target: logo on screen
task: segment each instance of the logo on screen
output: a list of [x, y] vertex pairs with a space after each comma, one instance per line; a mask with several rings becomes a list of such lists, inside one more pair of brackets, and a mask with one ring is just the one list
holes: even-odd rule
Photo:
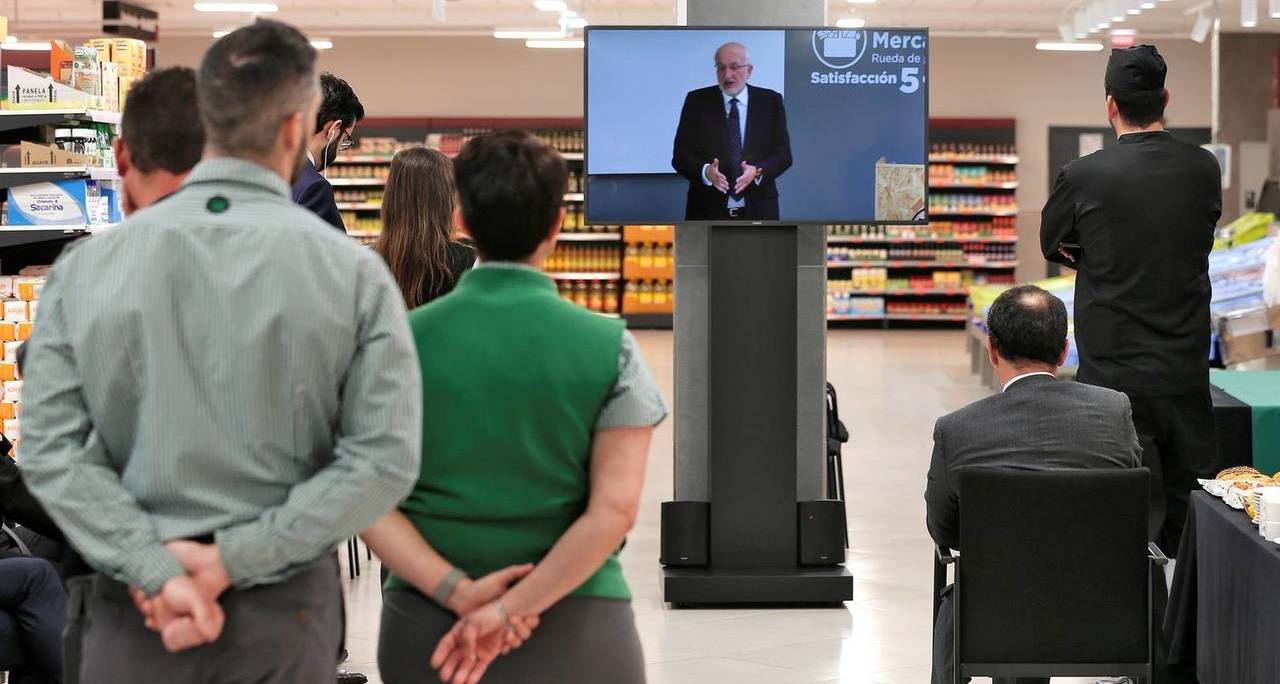
[[821, 63], [832, 69], [846, 69], [858, 63], [865, 54], [869, 41], [867, 31], [826, 30], [813, 32], [812, 42], [815, 55]]

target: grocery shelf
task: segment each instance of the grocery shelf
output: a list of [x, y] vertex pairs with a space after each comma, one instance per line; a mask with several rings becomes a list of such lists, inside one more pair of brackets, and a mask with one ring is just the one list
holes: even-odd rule
[[840, 291], [855, 296], [968, 296], [968, 289], [937, 289], [897, 288], [899, 289], [879, 290], [846, 290]]
[[388, 164], [392, 161], [393, 155], [343, 155], [335, 158], [333, 164], [379, 164], [384, 163]]
[[585, 201], [585, 197], [584, 193], [566, 193], [563, 201], [570, 202], [581, 202]]
[[97, 180], [113, 180], [118, 178], [118, 174], [115, 168], [80, 166], [63, 166], [51, 167], [22, 167], [0, 168], [0, 188], [8, 188], [42, 182], [83, 178], [89, 178]]
[[1019, 161], [1018, 155], [984, 155], [968, 156], [942, 155], [930, 155], [928, 162], [932, 164], [983, 165], [1017, 165]]
[[336, 187], [379, 187], [384, 186], [386, 182], [385, 178], [332, 178], [328, 179], [331, 186]]
[[8, 109], [0, 110], [0, 132], [42, 125], [79, 122], [89, 122], [119, 125], [122, 117], [121, 113], [81, 108], [61, 108], [57, 109]]
[[632, 329], [669, 329], [673, 327], [674, 318], [673, 313], [636, 313], [624, 312], [622, 318], [627, 321], [628, 327]]
[[381, 235], [381, 231], [347, 231], [347, 236], [355, 238], [373, 238]]
[[993, 236], [981, 237], [942, 236], [936, 237], [891, 237], [873, 238], [857, 236], [828, 235], [827, 242], [833, 244], [925, 244], [948, 243], [990, 243], [1013, 244], [1017, 242], [1017, 236], [1005, 237], [997, 237]]
[[1019, 187], [1017, 182], [993, 183], [984, 183], [980, 184], [970, 183], [934, 183], [930, 182], [928, 187], [932, 190], [934, 189], [953, 190], [1015, 190]]
[[988, 262], [984, 260], [980, 261], [923, 261], [901, 260], [869, 260], [865, 261], [828, 261], [826, 266], [840, 268], [883, 267], [890, 268], [898, 267], [903, 268], [975, 268], [998, 269], [1013, 269], [1017, 267], [1017, 261]]
[[554, 280], [593, 281], [591, 280], [606, 281], [614, 281], [621, 280], [622, 276], [621, 272], [558, 272], [546, 274]]
[[897, 321], [936, 321], [963, 322], [967, 320], [969, 314], [911, 314], [887, 313], [885, 316], [886, 320]]
[[72, 238], [88, 234], [90, 226], [84, 225], [46, 226], [7, 226], [0, 226], [0, 248], [6, 248], [30, 244], [54, 241]]
[[881, 313], [869, 314], [841, 314], [827, 313], [827, 321], [874, 321], [885, 320], [885, 314]]
[[340, 202], [335, 204], [339, 210], [358, 211], [366, 211], [379, 210], [383, 207], [381, 204], [369, 203], [344, 203]]
[[928, 217], [978, 217], [982, 218], [991, 217], [1016, 217], [1019, 213], [1015, 210], [1012, 211], [979, 211], [975, 212], [947, 211], [928, 211]]
[[562, 156], [565, 160], [572, 161], [580, 161], [584, 160], [584, 152], [561, 152]]
[[557, 239], [562, 242], [566, 241], [571, 242], [614, 242], [621, 241], [622, 237], [621, 233], [612, 232], [610, 233], [591, 233], [569, 232], [562, 232]]

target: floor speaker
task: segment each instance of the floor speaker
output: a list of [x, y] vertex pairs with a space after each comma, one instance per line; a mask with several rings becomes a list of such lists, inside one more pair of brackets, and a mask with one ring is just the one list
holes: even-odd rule
[[845, 563], [845, 511], [844, 502], [839, 500], [816, 500], [798, 502], [799, 524], [799, 564], [809, 566], [833, 566]]
[[661, 543], [660, 562], [667, 567], [703, 567], [709, 564], [709, 502], [693, 501], [672, 501], [662, 503], [661, 512]]

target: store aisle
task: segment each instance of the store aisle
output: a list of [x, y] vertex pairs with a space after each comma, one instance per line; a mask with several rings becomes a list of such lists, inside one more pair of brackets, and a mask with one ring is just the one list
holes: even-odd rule
[[[634, 605], [648, 663], [650, 684], [840, 682], [844, 683], [921, 684], [928, 682], [930, 657], [931, 544], [924, 526], [923, 491], [935, 418], [984, 395], [968, 372], [963, 333], [947, 331], [832, 331], [828, 338], [828, 374], [840, 393], [842, 415], [853, 436], [844, 453], [852, 544], [849, 564], [855, 576], [855, 601], [842, 609], [772, 610], [668, 610], [661, 601], [658, 579], [659, 503], [672, 495], [672, 420], [668, 420], [656, 433], [640, 520], [623, 555], [623, 566], [635, 595]], [[380, 601], [375, 571], [366, 564], [363, 576], [348, 587], [350, 668], [368, 673], [377, 683], [375, 661]], [[672, 338], [670, 332], [639, 332], [637, 336], [667, 398], [672, 394]], [[424, 644], [424, 666], [430, 650]]]

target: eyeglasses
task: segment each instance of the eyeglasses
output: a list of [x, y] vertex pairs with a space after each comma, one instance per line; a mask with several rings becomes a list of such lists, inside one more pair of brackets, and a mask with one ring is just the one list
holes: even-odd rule
[[721, 73], [729, 71], [737, 73], [741, 72], [744, 70], [751, 68], [752, 65], [748, 64], [732, 64], [726, 65], [717, 63], [715, 66], [717, 73]]
[[344, 130], [337, 145], [337, 150], [341, 152], [350, 150], [355, 146], [356, 142], [349, 130]]

